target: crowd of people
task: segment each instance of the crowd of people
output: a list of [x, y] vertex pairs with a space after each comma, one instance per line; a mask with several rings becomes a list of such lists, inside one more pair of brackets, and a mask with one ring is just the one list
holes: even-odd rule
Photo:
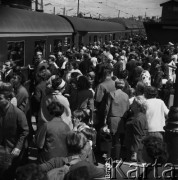
[[[176, 66], [178, 58], [178, 46], [171, 43], [165, 46], [157, 44], [149, 44], [144, 41], [138, 36], [126, 40], [102, 43], [96, 42], [87, 46], [82, 45], [79, 49], [75, 48], [69, 49], [65, 52], [60, 51], [56, 54], [52, 54], [45, 60], [41, 51], [37, 51], [34, 60], [34, 64], [28, 66], [28, 76], [24, 75], [22, 68], [16, 65], [10, 60], [5, 62], [1, 70], [0, 95], [0, 176], [6, 180], [16, 178], [17, 180], [44, 179], [55, 179], [86, 180], [105, 177], [105, 167], [98, 167], [98, 163], [103, 162], [109, 158], [116, 160], [122, 159], [128, 162], [141, 162], [153, 163], [157, 161], [160, 163], [166, 163], [168, 159], [168, 154], [166, 150], [165, 129], [166, 121], [172, 114], [168, 111], [173, 104], [174, 88], [176, 77]], [[37, 150], [36, 159], [33, 163], [29, 163], [29, 148], [32, 144]]]

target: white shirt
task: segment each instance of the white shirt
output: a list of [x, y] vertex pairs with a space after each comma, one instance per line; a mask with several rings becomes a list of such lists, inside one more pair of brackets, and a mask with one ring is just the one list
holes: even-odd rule
[[127, 61], [127, 57], [124, 55], [120, 56], [121, 60], [122, 58], [123, 64], [123, 70], [127, 69], [126, 68]]
[[98, 62], [97, 63], [97, 58], [96, 57], [92, 57], [91, 60], [92, 63], [95, 68], [96, 66]]
[[160, 99], [154, 98], [150, 98], [152, 99], [147, 99], [147, 107], [146, 116], [148, 124], [148, 132], [156, 132], [160, 131], [162, 132], [164, 131], [163, 127], [165, 126], [165, 116], [167, 116], [169, 111], [169, 110], [166, 106], [164, 102]]

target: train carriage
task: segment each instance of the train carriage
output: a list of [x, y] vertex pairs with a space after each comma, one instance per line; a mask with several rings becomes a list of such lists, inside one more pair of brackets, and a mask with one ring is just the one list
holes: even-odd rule
[[0, 52], [0, 59], [1, 63], [9, 59], [15, 61], [17, 65], [24, 66], [32, 63], [33, 56], [34, 56], [36, 51], [42, 51], [44, 58], [48, 57], [49, 53], [56, 51], [66, 48], [71, 41], [73, 33], [73, 29], [69, 22], [63, 18], [58, 16], [47, 14], [39, 12], [35, 12], [28, 10], [6, 7], [1, 6], [0, 9]]
[[133, 19], [117, 18], [110, 18], [112, 19], [108, 19], [110, 20], [108, 21], [115, 22], [122, 24], [125, 28], [125, 37], [127, 38], [133, 35], [141, 35], [145, 34], [144, 26], [142, 21], [135, 20]]
[[41, 51], [45, 59], [49, 56], [50, 53], [55, 53], [59, 51], [65, 51], [74, 45], [78, 47], [82, 44], [87, 45], [94, 42], [100, 41], [101, 43], [115, 40], [116, 41], [120, 40], [125, 39], [127, 34], [131, 31], [138, 31], [138, 28], [135, 26], [129, 26], [130, 28], [129, 30], [127, 25], [117, 22], [112, 22], [99, 20], [65, 16], [48, 14], [40, 12], [36, 12], [26, 9], [22, 9], [0, 6], [0, 47], [0, 63], [10, 60], [14, 61], [17, 65], [21, 66], [25, 66], [29, 64], [33, 64], [33, 58], [37, 51]]
[[74, 29], [73, 43], [77, 46], [78, 46], [81, 44], [87, 44], [99, 41], [102, 42], [112, 41], [115, 40], [119, 40], [125, 37], [125, 28], [122, 24], [105, 21], [97, 20], [93, 19], [89, 19], [81, 18], [76, 17], [62, 16], [63, 17], [70, 22]]

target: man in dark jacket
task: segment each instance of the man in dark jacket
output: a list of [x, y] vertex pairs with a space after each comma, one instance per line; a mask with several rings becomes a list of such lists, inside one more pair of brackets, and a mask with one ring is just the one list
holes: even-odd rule
[[0, 149], [5, 151], [11, 158], [11, 162], [9, 165], [13, 163], [11, 167], [6, 174], [7, 174], [8, 177], [2, 178], [8, 180], [13, 178], [13, 175], [15, 171], [15, 169], [19, 164], [22, 157], [21, 155], [23, 154], [22, 152], [24, 145], [24, 143], [29, 131], [29, 126], [28, 128], [27, 120], [25, 115], [21, 110], [10, 103], [10, 99], [12, 95], [12, 87], [10, 83], [5, 83], [1, 82], [0, 85]]
[[95, 105], [98, 111], [97, 114], [98, 119], [99, 123], [98, 121], [98, 126], [99, 130], [102, 126], [103, 128], [104, 122], [104, 113], [103, 113], [106, 107], [106, 98], [108, 93], [114, 91], [115, 89], [115, 83], [112, 79], [112, 73], [113, 75], [112, 68], [110, 67], [104, 67], [103, 73], [103, 77], [104, 81], [97, 86], [95, 96]]
[[29, 130], [27, 122], [27, 120], [24, 113], [19, 109], [11, 104], [9, 100], [12, 92], [12, 87], [10, 83], [5, 83], [1, 82], [0, 85], [0, 145], [6, 148], [9, 154], [10, 153], [15, 156], [19, 156], [20, 153], [22, 149], [23, 145], [25, 139], [28, 134]]

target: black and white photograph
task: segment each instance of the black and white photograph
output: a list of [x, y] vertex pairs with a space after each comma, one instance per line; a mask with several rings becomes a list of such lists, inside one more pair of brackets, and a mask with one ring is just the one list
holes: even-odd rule
[[178, 77], [178, 20], [178, 0], [0, 0], [0, 180], [115, 180], [145, 180], [163, 180], [167, 179], [178, 180]]

